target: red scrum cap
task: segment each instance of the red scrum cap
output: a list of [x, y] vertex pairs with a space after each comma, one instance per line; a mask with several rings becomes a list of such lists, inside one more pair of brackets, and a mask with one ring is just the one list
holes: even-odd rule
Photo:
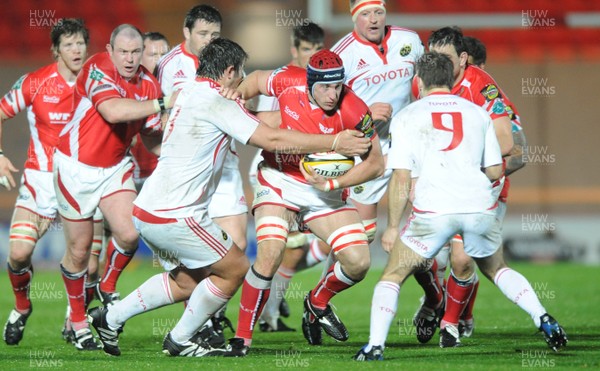
[[336, 83], [344, 81], [344, 67], [341, 58], [335, 53], [326, 49], [322, 49], [311, 57], [307, 66], [307, 83], [310, 94], [312, 95], [314, 83]]

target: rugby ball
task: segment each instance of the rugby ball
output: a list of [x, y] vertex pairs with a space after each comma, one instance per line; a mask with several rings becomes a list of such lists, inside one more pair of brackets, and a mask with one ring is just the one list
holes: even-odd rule
[[336, 178], [343, 175], [351, 169], [354, 165], [354, 158], [347, 157], [332, 151], [330, 152], [324, 152], [309, 154], [305, 155], [303, 163], [304, 169], [308, 172], [310, 172], [308, 165], [318, 174], [326, 178]]

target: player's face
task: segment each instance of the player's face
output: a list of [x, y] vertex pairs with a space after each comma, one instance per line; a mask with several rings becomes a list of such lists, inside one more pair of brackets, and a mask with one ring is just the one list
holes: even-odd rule
[[338, 104], [342, 89], [344, 83], [340, 82], [334, 84], [318, 83], [313, 86], [313, 92], [312, 97], [315, 103], [325, 111], [330, 111], [336, 108]]
[[189, 52], [197, 56], [211, 40], [220, 37], [221, 31], [221, 23], [208, 23], [204, 20], [196, 20], [191, 30], [185, 27], [184, 28], [184, 36], [186, 40], [186, 46]]
[[323, 43], [312, 43], [307, 41], [301, 40], [298, 47], [292, 46], [291, 51], [294, 63], [299, 67], [306, 68], [311, 56], [317, 52], [323, 49]]
[[144, 50], [142, 56], [141, 64], [145, 67], [151, 72], [153, 72], [156, 65], [162, 56], [168, 52], [168, 46], [165, 40], [154, 40], [146, 39], [144, 43]]
[[87, 54], [87, 47], [83, 35], [80, 33], [67, 36], [65, 35], [61, 35], [57, 53], [57, 58], [58, 62], [65, 65], [70, 70], [75, 73], [79, 72], [81, 69]]
[[386, 15], [385, 11], [379, 8], [372, 8], [370, 9], [366, 9], [359, 13], [355, 23], [354, 29], [360, 38], [375, 44], [380, 44], [383, 38], [385, 29]]
[[466, 52], [461, 53], [459, 56], [454, 46], [450, 44], [441, 46], [434, 46], [430, 45], [430, 51], [439, 52], [437, 53], [443, 54], [449, 57], [453, 64], [453, 72], [455, 79], [460, 78], [465, 67], [467, 62], [468, 56]]
[[143, 42], [141, 36], [137, 37], [132, 37], [126, 36], [121, 33], [114, 39], [114, 47], [112, 48], [108, 44], [108, 49], [112, 60], [120, 75], [126, 79], [129, 79], [135, 76], [140, 64], [143, 50]]

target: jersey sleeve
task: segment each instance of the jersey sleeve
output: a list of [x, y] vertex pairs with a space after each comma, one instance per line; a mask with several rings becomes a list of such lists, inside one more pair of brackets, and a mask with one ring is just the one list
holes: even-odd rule
[[346, 86], [344, 86], [345, 91], [342, 97], [342, 103], [340, 107], [342, 114], [342, 124], [345, 129], [349, 129], [361, 131], [368, 138], [372, 140], [377, 139], [377, 134], [370, 110], [366, 103], [361, 99], [350, 89]]
[[505, 103], [502, 98], [502, 93], [495, 81], [490, 77], [486, 76], [486, 78], [482, 78], [474, 89], [474, 103], [485, 109], [493, 120], [502, 117], [507, 116]]
[[259, 120], [244, 108], [243, 104], [238, 101], [233, 101], [219, 96], [217, 99], [223, 100], [219, 104], [215, 104], [213, 111], [214, 122], [217, 127], [241, 143], [247, 144], [250, 138], [254, 133], [259, 124]]
[[23, 110], [32, 103], [33, 90], [35, 93], [36, 87], [31, 84], [30, 74], [27, 74], [20, 77], [13, 85], [9, 91], [0, 101], [0, 107], [7, 117], [11, 118]]
[[484, 151], [482, 161], [482, 167], [487, 167], [503, 163], [502, 162], [502, 157], [500, 148], [494, 128], [492, 121], [489, 118], [486, 123], [485, 142]]
[[83, 87], [85, 94], [90, 100], [95, 108], [97, 109], [99, 104], [109, 99], [116, 98], [122, 98], [118, 88], [112, 75], [102, 70], [97, 64], [92, 64], [89, 69], [82, 70], [83, 74], [79, 75], [78, 80], [78, 86], [81, 78], [84, 84]]
[[306, 84], [306, 70], [296, 67], [285, 66], [275, 70], [271, 73], [267, 80], [267, 92], [269, 96], [278, 97], [285, 90], [290, 87], [298, 86], [302, 86]]

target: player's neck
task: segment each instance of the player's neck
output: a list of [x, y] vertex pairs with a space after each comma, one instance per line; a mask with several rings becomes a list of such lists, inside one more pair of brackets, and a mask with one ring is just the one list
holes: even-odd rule
[[65, 63], [61, 61], [60, 60], [57, 64], [57, 69], [59, 73], [63, 78], [66, 82], [75, 82], [79, 70], [75, 71], [73, 71], [67, 67]]
[[448, 94], [452, 91], [446, 87], [433, 87], [429, 89], [423, 89], [422, 93], [424, 97], [425, 96], [428, 96], [434, 94]]

